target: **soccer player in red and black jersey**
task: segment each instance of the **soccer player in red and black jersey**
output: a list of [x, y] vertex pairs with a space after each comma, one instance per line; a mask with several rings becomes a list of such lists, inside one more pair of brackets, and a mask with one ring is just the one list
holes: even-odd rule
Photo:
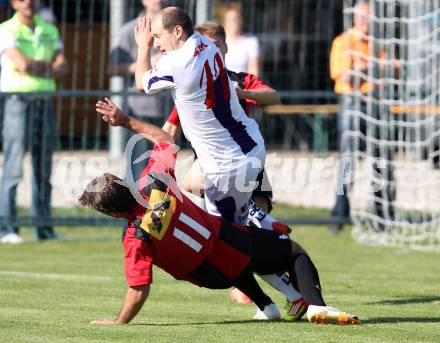
[[198, 286], [215, 289], [228, 288], [234, 285], [248, 295], [262, 311], [275, 306], [269, 297], [263, 293], [253, 277], [253, 273], [267, 274], [287, 271], [291, 280], [299, 289], [308, 303], [307, 316], [311, 322], [334, 322], [342, 324], [355, 324], [359, 321], [355, 316], [326, 305], [322, 297], [318, 272], [306, 252], [286, 235], [267, 230], [254, 229], [230, 223], [220, 217], [208, 214], [196, 205], [179, 190], [174, 174], [176, 151], [173, 138], [159, 128], [126, 116], [108, 99], [97, 102], [97, 111], [103, 115], [103, 119], [116, 126], [123, 126], [135, 132], [139, 132], [156, 144], [140, 182], [140, 189], [134, 189], [126, 182], [111, 174], [105, 174], [90, 183], [80, 198], [81, 204], [113, 217], [128, 219], [128, 227], [124, 230], [123, 243], [125, 251], [125, 272], [128, 288], [123, 306], [116, 319], [110, 320], [98, 320], [91, 323], [100, 324], [121, 324], [130, 322], [142, 307], [148, 296], [152, 279], [152, 266], [155, 264], [176, 278], [190, 282]]

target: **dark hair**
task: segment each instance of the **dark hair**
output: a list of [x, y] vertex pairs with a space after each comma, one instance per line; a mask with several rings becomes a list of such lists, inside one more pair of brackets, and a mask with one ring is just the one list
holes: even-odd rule
[[87, 186], [85, 190], [79, 199], [80, 205], [87, 207], [92, 208], [104, 214], [129, 212], [137, 202], [131, 193], [128, 183], [114, 175], [105, 172], [105, 174], [92, 180]]
[[220, 24], [216, 22], [211, 21], [207, 21], [199, 25], [193, 29], [202, 35], [213, 36], [217, 38], [223, 40], [221, 41], [226, 42], [226, 35], [224, 27]]
[[161, 19], [163, 28], [168, 31], [172, 32], [176, 26], [181, 26], [183, 30], [189, 38], [193, 33], [193, 24], [188, 14], [181, 9], [177, 7], [167, 7], [161, 11]]

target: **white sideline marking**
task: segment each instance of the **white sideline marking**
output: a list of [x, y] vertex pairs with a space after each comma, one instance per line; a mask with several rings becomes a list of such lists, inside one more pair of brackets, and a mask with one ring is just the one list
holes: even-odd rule
[[102, 276], [93, 276], [73, 274], [62, 274], [48, 273], [28, 272], [12, 271], [8, 271], [0, 270], [0, 275], [5, 276], [27, 277], [34, 278], [38, 278], [55, 280], [78, 281], [110, 281], [114, 279], [112, 277]]

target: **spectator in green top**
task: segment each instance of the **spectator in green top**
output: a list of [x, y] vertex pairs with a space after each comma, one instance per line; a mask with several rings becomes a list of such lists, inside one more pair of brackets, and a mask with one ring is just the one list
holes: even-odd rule
[[[1, 67], [0, 92], [14, 93], [6, 97], [4, 106], [3, 139], [4, 160], [2, 177], [0, 185], [0, 216], [6, 218], [9, 224], [0, 228], [2, 234], [1, 243], [21, 243], [22, 239], [19, 235], [19, 228], [12, 223], [16, 217], [16, 187], [23, 177], [23, 160], [26, 147], [29, 147], [32, 157], [32, 193], [31, 216], [36, 217], [50, 217], [51, 186], [50, 181], [54, 132], [54, 124], [52, 114], [51, 97], [41, 93], [56, 91], [55, 78], [65, 74], [66, 62], [58, 30], [54, 25], [45, 22], [35, 13], [35, 0], [11, 0], [10, 3], [15, 12], [12, 18], [0, 24], [0, 59]], [[54, 229], [49, 225], [38, 225], [34, 227], [36, 238], [42, 240], [55, 238]]]

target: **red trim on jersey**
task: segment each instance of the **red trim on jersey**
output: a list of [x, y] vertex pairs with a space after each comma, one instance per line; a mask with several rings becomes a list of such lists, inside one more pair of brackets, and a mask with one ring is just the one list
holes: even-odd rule
[[180, 126], [180, 121], [178, 112], [176, 106], [174, 106], [167, 120], [169, 123], [178, 126]]
[[215, 97], [214, 80], [212, 72], [208, 61], [205, 61], [204, 68], [204, 69], [201, 76], [200, 82], [200, 86], [201, 88], [205, 72], [206, 74], [207, 83], [206, 92], [206, 98], [205, 102], [207, 109], [211, 109], [211, 108], [215, 107]]
[[[221, 78], [221, 83], [223, 90], [224, 99], [225, 101], [230, 100], [230, 91], [229, 80], [226, 69], [224, 68], [222, 60], [218, 52], [215, 56], [215, 62], [217, 62], [217, 63], [219, 67], [220, 73], [219, 77]], [[215, 67], [215, 63], [214, 62], [214, 65]]]

